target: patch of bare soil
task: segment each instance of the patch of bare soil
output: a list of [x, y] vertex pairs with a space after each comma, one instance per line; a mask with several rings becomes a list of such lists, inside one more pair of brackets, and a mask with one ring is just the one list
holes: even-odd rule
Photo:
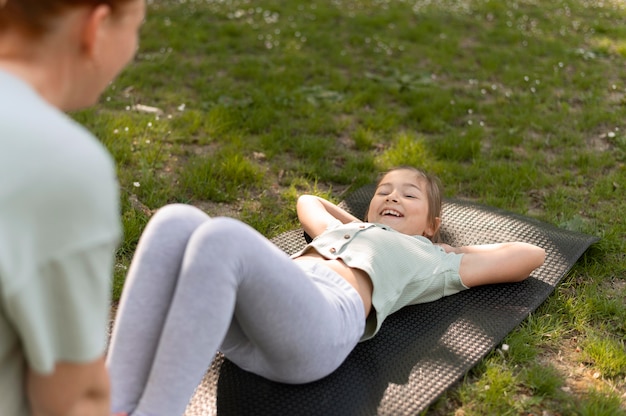
[[626, 412], [626, 378], [616, 381], [618, 382], [604, 379], [601, 373], [584, 363], [580, 346], [576, 337], [572, 337], [561, 344], [558, 351], [546, 351], [538, 357], [539, 363], [546, 366], [550, 366], [558, 371], [564, 379], [565, 385], [560, 389], [577, 399], [583, 399], [588, 395], [590, 391], [611, 391], [622, 397], [622, 407]]
[[241, 206], [241, 202], [237, 201], [233, 203], [229, 203], [208, 201], [198, 201], [193, 203], [193, 205], [205, 212], [212, 217], [217, 217], [224, 216], [239, 219], [241, 214], [242, 207]]

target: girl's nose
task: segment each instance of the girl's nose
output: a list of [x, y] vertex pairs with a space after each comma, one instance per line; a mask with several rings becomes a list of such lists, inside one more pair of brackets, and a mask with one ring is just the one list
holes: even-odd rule
[[397, 197], [395, 193], [392, 193], [388, 195], [387, 194], [386, 201], [398, 202], [398, 201]]

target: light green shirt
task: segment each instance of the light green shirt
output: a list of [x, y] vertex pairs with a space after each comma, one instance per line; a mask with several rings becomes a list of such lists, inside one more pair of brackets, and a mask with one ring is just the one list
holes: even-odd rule
[[0, 72], [0, 415], [27, 415], [28, 411], [24, 389], [24, 377], [27, 367], [41, 374], [51, 373], [57, 361], [90, 362], [105, 352], [110, 290], [114, 253], [120, 234], [118, 191], [113, 162], [103, 146], [87, 131], [64, 114], [42, 100], [31, 87], [11, 75]]
[[311, 247], [327, 259], [340, 259], [348, 266], [366, 271], [373, 283], [372, 304], [374, 310], [367, 319], [366, 328], [361, 341], [371, 338], [377, 333], [386, 317], [407, 305], [429, 302], [468, 289], [461, 281], [459, 271], [462, 254], [446, 253], [444, 249], [422, 236], [411, 236], [398, 232], [387, 226], [380, 224], [352, 222], [346, 225], [337, 220], [303, 250], [292, 257], [296, 257]]

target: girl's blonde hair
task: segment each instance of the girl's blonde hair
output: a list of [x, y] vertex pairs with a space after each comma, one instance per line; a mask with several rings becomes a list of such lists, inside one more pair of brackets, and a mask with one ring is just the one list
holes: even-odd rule
[[[397, 167], [392, 168], [381, 174], [377, 180], [376, 187], [378, 187], [386, 175], [392, 172], [400, 170], [407, 170], [412, 172], [426, 183], [426, 193], [428, 200], [428, 210], [427, 221], [435, 231], [430, 240], [435, 243], [440, 242], [440, 228], [436, 218], [441, 218], [442, 214], [442, 186], [439, 178], [415, 167], [402, 165]], [[367, 222], [369, 212], [366, 212], [364, 220]]]

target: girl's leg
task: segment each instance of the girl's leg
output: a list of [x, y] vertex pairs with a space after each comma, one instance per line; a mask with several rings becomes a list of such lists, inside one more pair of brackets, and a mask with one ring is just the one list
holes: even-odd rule
[[150, 372], [162, 330], [176, 286], [184, 254], [190, 237], [199, 225], [211, 218], [203, 212], [189, 205], [176, 204], [161, 208], [150, 221], [141, 237], [127, 276], [115, 322], [107, 359], [107, 363], [112, 382], [112, 412], [124, 411], [129, 412], [135, 408], [142, 394]]
[[[364, 332], [365, 319], [363, 303], [357, 291], [334, 271], [315, 261], [304, 263], [300, 262], [292, 280], [295, 284], [287, 288], [277, 287], [292, 302], [285, 305], [277, 305], [277, 309], [282, 309], [282, 321], [272, 322], [265, 315], [266, 304], [254, 301], [256, 290], [240, 291], [233, 321], [220, 348], [225, 356], [242, 368], [275, 381], [297, 384], [311, 382], [326, 376], [335, 370], [352, 350]], [[307, 284], [298, 284], [303, 272], [306, 276]], [[299, 310], [293, 311], [294, 304]]]
[[[337, 275], [337, 281], [327, 286], [315, 282], [284, 253], [249, 226], [229, 218], [216, 218], [202, 224], [188, 241], [177, 286], [159, 343], [149, 380], [134, 415], [179, 415], [183, 413], [191, 396], [211, 363], [217, 349], [226, 337], [225, 347], [229, 356], [245, 368], [272, 379], [289, 382], [306, 382], [325, 376], [336, 368], [353, 348], [362, 334], [365, 320], [362, 302], [357, 292]], [[328, 294], [343, 284], [338, 295]]]

